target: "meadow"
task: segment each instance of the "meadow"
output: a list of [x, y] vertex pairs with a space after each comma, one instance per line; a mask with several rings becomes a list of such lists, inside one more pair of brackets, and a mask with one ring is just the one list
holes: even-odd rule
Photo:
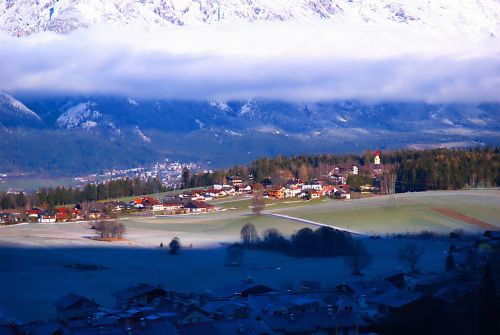
[[[126, 240], [121, 242], [101, 242], [90, 239], [94, 232], [87, 223], [43, 224], [27, 224], [0, 228], [0, 318], [27, 320], [55, 317], [53, 303], [68, 292], [74, 292], [94, 299], [104, 307], [113, 308], [113, 292], [139, 282], [162, 285], [167, 289], [194, 292], [203, 292], [251, 276], [257, 281], [279, 289], [298, 288], [302, 280], [317, 280], [326, 288], [347, 281], [381, 276], [404, 268], [398, 259], [398, 249], [414, 240], [385, 236], [397, 232], [429, 230], [442, 233], [444, 238], [415, 241], [425, 249], [419, 267], [424, 274], [443, 272], [446, 253], [451, 242], [446, 236], [451, 230], [462, 229], [473, 236], [484, 233], [484, 229], [473, 223], [469, 223], [448, 214], [460, 213], [466, 217], [500, 228], [500, 190], [433, 192], [396, 195], [395, 202], [389, 197], [374, 197], [350, 201], [322, 200], [307, 202], [276, 201], [269, 199], [265, 212], [284, 214], [317, 222], [360, 230], [368, 235], [379, 234], [381, 239], [360, 237], [374, 260], [362, 277], [352, 277], [342, 258], [296, 258], [281, 254], [252, 250], [245, 250], [243, 265], [239, 267], [225, 267], [225, 246], [239, 240], [240, 228], [247, 223], [253, 223], [260, 233], [269, 228], [277, 228], [287, 236], [304, 227], [316, 227], [301, 222], [275, 217], [250, 215], [249, 199], [213, 200], [225, 207], [225, 211], [207, 214], [157, 217], [137, 216], [121, 219], [127, 228]], [[168, 255], [166, 246], [173, 237], [180, 237], [183, 247], [179, 256]], [[75, 264], [101, 265], [102, 270], [78, 270], [71, 267]], [[451, 212], [437, 213], [436, 208], [446, 209]]]

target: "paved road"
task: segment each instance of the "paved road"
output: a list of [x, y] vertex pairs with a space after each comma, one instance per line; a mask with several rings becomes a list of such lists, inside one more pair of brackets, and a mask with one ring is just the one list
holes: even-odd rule
[[274, 217], [282, 218], [285, 219], [299, 222], [313, 225], [323, 227], [328, 227], [347, 232], [358, 235], [367, 235], [365, 234], [360, 232], [334, 226], [317, 222], [300, 218], [290, 216], [286, 215], [271, 213], [263, 213], [263, 215]]

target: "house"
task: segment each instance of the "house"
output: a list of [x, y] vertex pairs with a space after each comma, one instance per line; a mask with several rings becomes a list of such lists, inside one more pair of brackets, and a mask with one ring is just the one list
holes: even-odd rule
[[404, 272], [400, 271], [392, 273], [391, 273], [384, 276], [383, 280], [389, 282], [392, 284], [396, 287], [400, 289], [403, 289], [405, 286], [405, 276]]
[[56, 222], [56, 213], [52, 211], [43, 211], [39, 213], [38, 218], [38, 222], [41, 223], [51, 223]]
[[69, 320], [82, 319], [86, 319], [89, 317], [94, 315], [98, 310], [100, 306], [94, 301], [74, 293], [69, 293], [57, 301], [55, 304], [58, 319], [64, 321]]
[[306, 196], [310, 198], [309, 199], [313, 200], [314, 199], [319, 199], [321, 196], [321, 192], [314, 189], [310, 189], [306, 191]]
[[293, 186], [287, 186], [287, 188], [285, 188], [284, 193], [285, 198], [295, 197], [299, 195], [302, 191], [300, 186], [295, 186], [291, 185]]
[[72, 218], [72, 211], [67, 207], [58, 207], [60, 208], [56, 208], [56, 221], [59, 222], [63, 222], [70, 221]]
[[27, 216], [29, 221], [33, 222], [37, 222], [38, 220], [39, 215], [42, 211], [41, 209], [34, 207], [26, 211], [26, 216]]
[[213, 291], [212, 298], [217, 299], [222, 299], [241, 298], [239, 297], [245, 298], [250, 295], [261, 294], [275, 291], [274, 289], [264, 285], [255, 283], [252, 278], [249, 278], [233, 284], [229, 284], [218, 288]]
[[187, 209], [191, 212], [194, 213], [210, 212], [215, 210], [215, 206], [202, 201], [197, 201], [193, 200], [188, 203], [188, 204], [183, 207]]
[[386, 293], [397, 290], [397, 288], [390, 282], [382, 280], [372, 280], [368, 281], [356, 281], [342, 284], [336, 287], [336, 291], [346, 293], [355, 298], [358, 305], [361, 316], [372, 317], [378, 315], [378, 305], [374, 302], [376, 298]]
[[168, 201], [164, 202], [163, 201], [164, 210], [167, 211], [174, 212], [179, 210], [183, 208], [183, 204], [179, 201]]
[[14, 224], [22, 221], [22, 217], [20, 213], [6, 212], [2, 212], [4, 213], [0, 213], [0, 223]]
[[291, 179], [286, 182], [286, 187], [289, 188], [293, 188], [291, 187], [297, 188], [301, 188], [304, 183], [301, 179], [295, 178]]
[[142, 283], [141, 283], [132, 287], [124, 289], [113, 294], [116, 300], [116, 305], [118, 308], [125, 309], [131, 306], [144, 306], [150, 304], [157, 298], [165, 297], [168, 293], [160, 287], [156, 287]]
[[202, 323], [212, 321], [211, 316], [210, 318], [210, 313], [197, 306], [190, 306], [184, 314], [179, 318], [178, 323], [178, 324], [185, 325], [193, 324], [198, 323]]
[[137, 205], [143, 205], [141, 206], [146, 207], [150, 208], [155, 205], [159, 205], [159, 201], [157, 199], [150, 196], [142, 196], [144, 197], [134, 199], [134, 204]]
[[72, 219], [77, 220], [83, 220], [84, 218], [83, 214], [82, 216], [82, 212], [81, 210], [77, 208], [73, 208], [72, 213]]
[[152, 206], [152, 211], [155, 212], [161, 212], [165, 210], [165, 208], [164, 204], [156, 204]]
[[227, 182], [234, 187], [237, 186], [243, 186], [243, 181], [241, 177], [235, 176], [229, 176], [227, 177], [226, 178]]
[[127, 204], [125, 202], [121, 201], [110, 201], [104, 203], [105, 207], [109, 208], [113, 212], [119, 212], [127, 208]]
[[277, 199], [283, 199], [285, 196], [285, 188], [280, 186], [273, 186], [275, 187], [271, 187], [266, 191], [268, 196]]
[[98, 220], [102, 218], [103, 218], [104, 214], [100, 209], [94, 208], [90, 210], [87, 216], [89, 220]]
[[420, 293], [412, 291], [398, 289], [389, 291], [373, 299], [373, 304], [375, 304], [380, 315], [384, 315], [385, 316], [395, 312], [400, 311], [405, 308], [409, 305], [419, 300], [422, 296]]
[[322, 187], [321, 183], [317, 182], [309, 184], [303, 184], [301, 187], [302, 190], [305, 191], [312, 190], [321, 191]]

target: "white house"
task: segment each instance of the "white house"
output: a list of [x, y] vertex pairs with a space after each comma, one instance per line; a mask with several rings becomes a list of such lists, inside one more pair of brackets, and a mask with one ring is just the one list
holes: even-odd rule
[[301, 186], [301, 189], [304, 190], [312, 190], [321, 191], [322, 189], [322, 188], [321, 184], [317, 183], [313, 184], [305, 184]]

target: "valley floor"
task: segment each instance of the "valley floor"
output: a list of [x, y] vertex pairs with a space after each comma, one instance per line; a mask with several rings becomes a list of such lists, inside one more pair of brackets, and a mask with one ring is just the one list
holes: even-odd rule
[[[326, 288], [351, 279], [349, 269], [342, 258], [301, 259], [274, 253], [246, 250], [243, 267], [225, 267], [225, 245], [238, 240], [241, 227], [248, 222], [253, 223], [260, 232], [268, 228], [276, 228], [288, 235], [309, 224], [278, 217], [249, 216], [248, 200], [224, 202], [228, 211], [202, 215], [175, 217], [135, 217], [122, 220], [127, 227], [126, 242], [100, 242], [89, 239], [95, 232], [84, 223], [52, 224], [27, 224], [0, 228], [0, 310], [6, 318], [29, 320], [56, 316], [52, 303], [70, 291], [92, 298], [105, 307], [112, 307], [114, 303], [112, 293], [133, 284], [144, 282], [155, 285], [159, 283], [172, 290], [201, 292], [252, 276], [255, 280], [280, 289], [297, 287], [302, 280], [317, 280]], [[429, 230], [447, 233], [457, 228], [478, 235], [485, 229], [451, 212], [435, 211], [434, 208], [444, 208], [496, 227], [500, 228], [500, 190], [481, 191], [431, 192], [399, 195], [394, 199], [379, 197], [342, 202], [328, 200], [303, 203], [277, 203], [267, 207], [266, 211], [356, 230], [369, 234], [379, 234], [381, 239], [362, 238], [373, 259], [372, 265], [365, 270], [365, 277], [376, 277], [401, 268], [398, 258], [398, 249], [412, 241], [386, 236], [386, 233]], [[443, 272], [450, 240], [444, 239], [418, 240], [425, 250], [420, 265], [423, 273]], [[165, 247], [173, 237], [179, 237], [184, 247], [179, 256], [169, 256], [166, 248], [159, 248], [161, 241]], [[79, 270], [71, 267], [76, 264], [90, 264], [103, 266], [102, 270]]]

